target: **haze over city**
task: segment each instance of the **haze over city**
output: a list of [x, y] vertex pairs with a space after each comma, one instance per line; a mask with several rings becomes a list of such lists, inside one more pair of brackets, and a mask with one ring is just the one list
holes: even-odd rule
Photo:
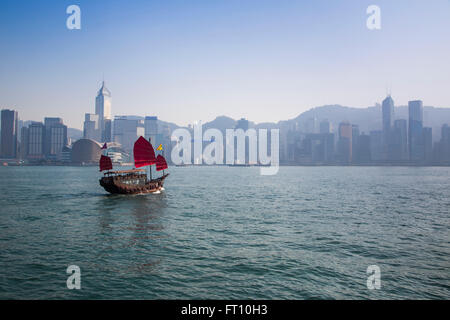
[[208, 121], [222, 114], [235, 118], [244, 117], [256, 122], [273, 122], [292, 118], [313, 107], [328, 104], [339, 104], [354, 107], [367, 107], [381, 101], [389, 90], [395, 97], [396, 105], [406, 105], [412, 99], [422, 99], [427, 106], [450, 107], [450, 66], [447, 59], [450, 54], [450, 39], [449, 1], [438, 0], [431, 5], [424, 1], [375, 1], [381, 9], [381, 30], [369, 30], [366, 26], [366, 9], [373, 1], [306, 2], [294, 1], [137, 1], [78, 1], [81, 11], [81, 30], [67, 30], [66, 25], [66, 9], [72, 1], [42, 1], [30, 3], [23, 1], [3, 1], [0, 5], [0, 35], [7, 46], [0, 61], [0, 107], [17, 109], [23, 120], [39, 120], [46, 116], [62, 116], [67, 126], [82, 129], [84, 114], [93, 110], [94, 97], [103, 78], [112, 93], [112, 114], [158, 115], [159, 119], [185, 125], [199, 120]]

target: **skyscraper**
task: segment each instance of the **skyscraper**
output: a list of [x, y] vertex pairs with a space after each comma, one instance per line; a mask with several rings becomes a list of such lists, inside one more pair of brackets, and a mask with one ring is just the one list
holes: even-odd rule
[[17, 157], [18, 145], [18, 115], [17, 111], [5, 109], [1, 111], [1, 148], [0, 157], [5, 158], [14, 159]]
[[114, 141], [120, 144], [123, 150], [128, 152], [132, 152], [134, 143], [140, 136], [145, 136], [144, 119], [143, 117], [133, 116], [115, 116], [113, 130], [113, 137]]
[[383, 132], [378, 130], [376, 131], [371, 131], [370, 134], [370, 155], [371, 161], [376, 162], [383, 160]]
[[399, 119], [394, 121], [393, 138], [393, 145], [392, 160], [401, 161], [408, 160], [408, 143], [407, 145], [408, 138], [407, 131], [408, 133], [407, 125], [407, 121], [404, 119]]
[[147, 140], [150, 139], [152, 144], [156, 144], [156, 137], [158, 133], [158, 128], [157, 117], [155, 116], [146, 116], [144, 121], [145, 133], [145, 137]]
[[89, 139], [97, 141], [100, 141], [101, 139], [99, 125], [99, 116], [96, 114], [92, 114], [86, 113], [85, 116], [84, 126], [83, 133], [83, 138], [85, 139]]
[[353, 160], [355, 152], [356, 151], [358, 146], [360, 133], [358, 125], [353, 124], [352, 127], [352, 160]]
[[424, 155], [424, 159], [427, 163], [431, 163], [433, 159], [433, 155], [432, 136], [432, 128], [430, 127], [424, 127], [422, 131], [423, 135]]
[[425, 154], [423, 134], [423, 103], [419, 100], [414, 101], [409, 101], [408, 104], [409, 121], [408, 126], [408, 134], [409, 152], [410, 160], [415, 161], [419, 161], [424, 160]]
[[56, 124], [50, 127], [49, 134], [49, 138], [48, 140], [50, 144], [49, 152], [47, 156], [48, 157], [54, 159], [52, 160], [59, 159], [64, 147], [67, 145], [67, 128], [68, 127], [61, 123], [60, 124]]
[[320, 133], [322, 134], [326, 134], [331, 133], [331, 125], [329, 121], [327, 120], [323, 120], [320, 124]]
[[383, 150], [382, 154], [383, 160], [389, 160], [392, 156], [391, 152], [392, 148], [392, 130], [394, 118], [394, 101], [389, 94], [382, 102], [382, 120], [383, 142]]
[[[52, 128], [58, 126], [63, 126], [63, 122], [62, 118], [52, 117], [45, 117], [44, 120], [45, 131], [44, 138], [44, 153], [46, 157], [50, 157], [51, 151], [51, 143], [52, 145], [51, 138], [52, 140], [51, 132]], [[67, 129], [66, 127], [66, 131], [67, 133]], [[61, 148], [62, 149], [63, 145]]]
[[107, 120], [111, 120], [111, 93], [105, 86], [104, 80], [102, 86], [98, 92], [96, 99], [95, 108], [95, 113], [99, 116], [98, 124], [100, 132], [100, 138], [103, 143], [107, 138], [111, 138], [111, 125], [109, 125]]
[[361, 164], [368, 163], [370, 163], [371, 157], [371, 140], [369, 135], [365, 134], [364, 135], [364, 132], [358, 136], [358, 142], [357, 140], [356, 148], [352, 148], [353, 158], [353, 162]]
[[338, 152], [338, 157], [341, 162], [345, 164], [351, 163], [352, 159], [352, 138], [353, 132], [352, 125], [348, 122], [341, 122], [339, 125], [339, 129]]
[[441, 128], [441, 138], [439, 144], [439, 153], [438, 160], [442, 162], [449, 163], [450, 163], [450, 127], [448, 124], [444, 124]]
[[28, 159], [32, 159], [36, 160], [44, 158], [44, 149], [45, 127], [42, 122], [34, 122], [29, 125], [28, 132], [28, 156], [27, 154]]
[[29, 144], [28, 139], [29, 135], [29, 131], [28, 127], [24, 126], [21, 128], [21, 132], [20, 151], [20, 159], [24, 160], [27, 158], [28, 154], [28, 146]]
[[394, 102], [390, 95], [383, 100], [382, 105], [382, 114], [383, 132], [384, 134], [389, 133], [392, 127], [394, 119]]

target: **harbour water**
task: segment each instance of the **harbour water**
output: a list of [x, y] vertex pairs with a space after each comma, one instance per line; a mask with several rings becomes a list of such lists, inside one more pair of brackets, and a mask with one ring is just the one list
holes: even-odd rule
[[[98, 185], [99, 171], [94, 167], [0, 167], [0, 299], [321, 299], [450, 299], [450, 168], [388, 167], [282, 167], [276, 176], [260, 176], [258, 167], [171, 167], [164, 191], [158, 194], [129, 196], [109, 195]], [[78, 265], [81, 270], [81, 290], [69, 290], [66, 285], [68, 265]], [[368, 265], [378, 265], [381, 271], [381, 290], [367, 289]]]

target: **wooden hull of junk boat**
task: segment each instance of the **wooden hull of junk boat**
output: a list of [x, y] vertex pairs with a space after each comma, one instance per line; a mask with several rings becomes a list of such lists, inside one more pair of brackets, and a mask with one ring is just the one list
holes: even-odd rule
[[127, 184], [122, 177], [118, 176], [110, 176], [102, 177], [99, 181], [101, 186], [108, 192], [112, 194], [138, 194], [153, 193], [158, 191], [162, 189], [165, 178], [170, 174], [166, 174], [158, 178], [151, 180], [144, 184]]

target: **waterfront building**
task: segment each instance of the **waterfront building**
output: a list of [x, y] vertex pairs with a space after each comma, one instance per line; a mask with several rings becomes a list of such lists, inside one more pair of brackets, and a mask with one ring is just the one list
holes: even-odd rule
[[436, 157], [439, 162], [444, 163], [450, 163], [450, 127], [448, 124], [444, 124], [441, 128], [441, 138], [438, 144], [437, 149], [437, 155]]
[[48, 157], [52, 159], [58, 159], [63, 149], [67, 144], [67, 126], [66, 126], [62, 124], [51, 126], [49, 134], [50, 136], [48, 140], [49, 140], [50, 146]]
[[432, 132], [432, 128], [430, 127], [424, 127], [422, 131], [423, 135], [424, 149], [424, 159], [427, 164], [431, 163], [433, 159], [433, 151]]
[[46, 158], [54, 160], [58, 158], [60, 153], [62, 152], [63, 147], [67, 145], [67, 126], [63, 125], [63, 121], [61, 118], [57, 118], [46, 117], [44, 120], [45, 131], [44, 140], [44, 154]]
[[148, 141], [150, 138], [150, 140], [152, 144], [156, 144], [157, 143], [156, 139], [159, 132], [158, 127], [158, 121], [156, 116], [146, 116], [144, 121], [145, 133], [145, 137]]
[[359, 127], [358, 125], [352, 124], [352, 162], [353, 160], [355, 151], [356, 151], [358, 145], [359, 135], [360, 137]]
[[394, 121], [394, 125], [392, 135], [392, 142], [389, 149], [390, 160], [397, 161], [404, 161], [408, 160], [408, 146], [407, 141], [408, 137], [407, 132], [407, 121], [404, 119], [399, 119]]
[[326, 119], [320, 122], [320, 131], [318, 131], [322, 134], [326, 134], [331, 133], [332, 129], [331, 127], [331, 123], [327, 120]]
[[44, 159], [45, 129], [45, 125], [41, 122], [33, 122], [29, 125], [28, 132], [28, 147], [27, 158], [31, 160], [39, 160]]
[[91, 114], [87, 113], [86, 112], [85, 117], [83, 132], [83, 138], [85, 139], [89, 139], [97, 141], [101, 141], [101, 136], [99, 126], [99, 116], [96, 114]]
[[18, 114], [16, 110], [3, 109], [1, 112], [1, 124], [0, 143], [1, 147], [0, 152], [0, 157], [7, 159], [13, 159], [17, 158], [18, 146]]
[[425, 156], [425, 152], [423, 136], [423, 103], [419, 100], [414, 101], [409, 101], [408, 104], [409, 121], [408, 130], [409, 155], [411, 161], [420, 161], [424, 160]]
[[89, 139], [79, 139], [72, 145], [71, 160], [74, 164], [81, 164], [79, 165], [88, 164], [97, 164], [100, 158], [102, 151], [102, 146], [99, 142]]
[[371, 143], [370, 136], [366, 134], [362, 133], [362, 134], [358, 136], [358, 140], [356, 145], [356, 149], [353, 150], [353, 153], [354, 163], [362, 164], [366, 164], [370, 163], [371, 159]]
[[383, 157], [383, 132], [381, 131], [371, 131], [370, 134], [370, 147], [371, 161], [376, 162], [378, 162], [384, 160]]
[[351, 163], [352, 159], [352, 138], [353, 132], [352, 125], [348, 122], [344, 121], [339, 124], [339, 131], [338, 150], [338, 159], [342, 164], [347, 164]]
[[67, 145], [63, 147], [62, 150], [58, 156], [57, 160], [67, 164], [71, 162], [71, 155], [72, 149], [68, 146]]
[[303, 159], [310, 159], [307, 161], [312, 163], [317, 164], [332, 163], [334, 156], [334, 134], [330, 133], [319, 134], [307, 134], [303, 142], [303, 148], [304, 154]]
[[382, 121], [383, 143], [383, 160], [388, 160], [392, 158], [393, 142], [392, 132], [394, 119], [394, 102], [391, 96], [389, 95], [382, 101]]
[[317, 131], [317, 119], [314, 115], [314, 117], [309, 118], [305, 121], [304, 126], [304, 133], [316, 133]]
[[120, 144], [123, 150], [130, 153], [133, 149], [134, 143], [140, 136], [145, 136], [144, 118], [137, 116], [117, 116], [114, 118], [113, 131], [113, 141]]
[[29, 128], [24, 126], [21, 129], [21, 135], [20, 148], [19, 146], [20, 152], [20, 159], [23, 160], [27, 159], [28, 154], [28, 150], [29, 140], [28, 141], [29, 135]]

